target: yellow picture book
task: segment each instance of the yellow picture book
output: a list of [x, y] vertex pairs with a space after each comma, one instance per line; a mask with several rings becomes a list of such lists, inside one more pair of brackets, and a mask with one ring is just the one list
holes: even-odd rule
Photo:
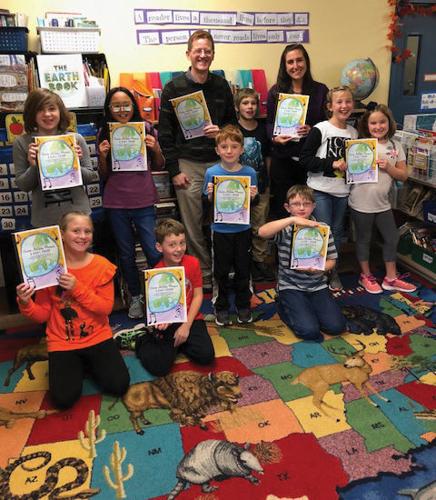
[[143, 171], [147, 170], [147, 156], [145, 142], [145, 129], [144, 122], [131, 122], [123, 124], [118, 122], [109, 123], [112, 162], [112, 169], [114, 172], [135, 171]]
[[204, 126], [212, 123], [210, 115], [204, 95], [202, 90], [173, 99], [170, 99], [171, 102], [183, 133], [186, 140], [192, 139], [198, 137], [204, 136]]
[[298, 132], [298, 128], [305, 124], [308, 107], [309, 99], [308, 95], [293, 94], [279, 93], [275, 117], [273, 133], [274, 136], [281, 135], [286, 136], [299, 137]]
[[223, 176], [214, 176], [214, 222], [221, 224], [249, 224], [250, 220], [250, 196], [251, 178], [248, 176], [238, 176], [227, 175]]

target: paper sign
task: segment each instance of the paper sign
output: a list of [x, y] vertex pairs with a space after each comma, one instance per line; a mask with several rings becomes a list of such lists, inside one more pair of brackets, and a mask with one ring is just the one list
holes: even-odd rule
[[143, 171], [147, 170], [147, 159], [145, 141], [145, 133], [144, 122], [131, 122], [124, 124], [117, 122], [109, 123], [112, 163], [112, 172], [125, 171]]
[[83, 185], [79, 159], [75, 148], [76, 144], [76, 140], [74, 134], [64, 134], [66, 135], [48, 136], [38, 136], [33, 139], [38, 146], [38, 164], [41, 187], [43, 191], [49, 191], [59, 189], [64, 189]]
[[185, 274], [183, 265], [178, 267], [172, 267], [149, 269], [144, 271], [146, 305], [146, 317], [147, 325], [155, 325], [165, 323], [181, 323], [187, 321], [186, 293], [185, 286]]
[[274, 125], [273, 135], [282, 135], [286, 136], [299, 137], [297, 131], [299, 127], [305, 124], [306, 116], [308, 107], [309, 97], [307, 95], [279, 93]]
[[250, 188], [251, 180], [249, 176], [214, 176], [214, 222], [221, 224], [249, 224], [250, 220]]
[[369, 139], [365, 139], [345, 140], [345, 152], [347, 165], [346, 176], [347, 184], [370, 183], [378, 182], [377, 148], [377, 139], [371, 138]]
[[324, 270], [327, 253], [330, 227], [321, 223], [318, 227], [310, 227], [294, 225], [293, 230], [291, 261], [291, 269], [311, 269]]
[[61, 235], [59, 226], [50, 226], [18, 232], [13, 234], [14, 241], [16, 246], [16, 251], [23, 281], [28, 284], [35, 287], [36, 290], [57, 285], [60, 275], [66, 273], [67, 269]]
[[173, 99], [170, 99], [174, 109], [185, 138], [187, 140], [204, 136], [204, 126], [211, 123], [211, 119], [203, 91], [199, 91]]

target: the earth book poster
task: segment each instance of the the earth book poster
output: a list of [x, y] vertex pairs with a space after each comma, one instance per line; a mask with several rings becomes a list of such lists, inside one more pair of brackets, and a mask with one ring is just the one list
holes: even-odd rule
[[52, 286], [58, 285], [59, 276], [67, 272], [65, 257], [60, 230], [59, 226], [47, 226], [14, 233], [13, 237], [23, 282], [33, 286], [36, 290]]
[[148, 326], [151, 326], [166, 323], [181, 323], [187, 321], [187, 313], [185, 283], [185, 272], [183, 266], [176, 266], [172, 267], [166, 267], [144, 270], [145, 291], [146, 313], [146, 321]]

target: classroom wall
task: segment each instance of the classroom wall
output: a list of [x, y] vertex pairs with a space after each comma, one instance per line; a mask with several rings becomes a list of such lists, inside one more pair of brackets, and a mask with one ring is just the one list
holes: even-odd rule
[[[314, 78], [331, 87], [339, 84], [341, 67], [353, 59], [370, 57], [378, 67], [380, 78], [378, 87], [368, 99], [387, 103], [389, 86], [390, 64], [390, 53], [386, 46], [390, 9], [387, 0], [346, 1], [342, 0], [295, 0], [291, 1], [273, 0], [267, 3], [262, 0], [238, 0], [237, 4], [230, 0], [213, 1], [177, 0], [142, 1], [134, 0], [124, 0], [118, 3], [84, 0], [67, 1], [63, 0], [40, 0], [34, 3], [27, 0], [3, 0], [2, 7], [29, 15], [30, 49], [38, 51], [38, 40], [35, 27], [37, 17], [44, 17], [45, 11], [81, 12], [89, 18], [96, 20], [102, 31], [100, 51], [106, 53], [113, 85], [117, 84], [119, 72], [130, 72], [180, 70], [187, 68], [184, 45], [166, 46], [137, 46], [136, 33], [133, 17], [133, 8], [145, 8], [232, 11], [236, 9], [243, 11], [308, 11], [310, 15], [310, 41], [307, 47], [311, 60]], [[280, 55], [285, 45], [279, 44], [238, 44], [217, 44], [213, 68], [226, 70], [239, 69], [262, 68], [266, 71], [268, 83], [273, 84], [276, 78]]]

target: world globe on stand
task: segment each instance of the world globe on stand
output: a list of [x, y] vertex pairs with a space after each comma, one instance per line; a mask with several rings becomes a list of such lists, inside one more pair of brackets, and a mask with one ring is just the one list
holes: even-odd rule
[[367, 98], [374, 90], [378, 83], [378, 71], [373, 61], [369, 58], [365, 59], [357, 59], [347, 63], [341, 72], [341, 80], [340, 78], [341, 85], [345, 85], [350, 87], [356, 100], [360, 101]]

